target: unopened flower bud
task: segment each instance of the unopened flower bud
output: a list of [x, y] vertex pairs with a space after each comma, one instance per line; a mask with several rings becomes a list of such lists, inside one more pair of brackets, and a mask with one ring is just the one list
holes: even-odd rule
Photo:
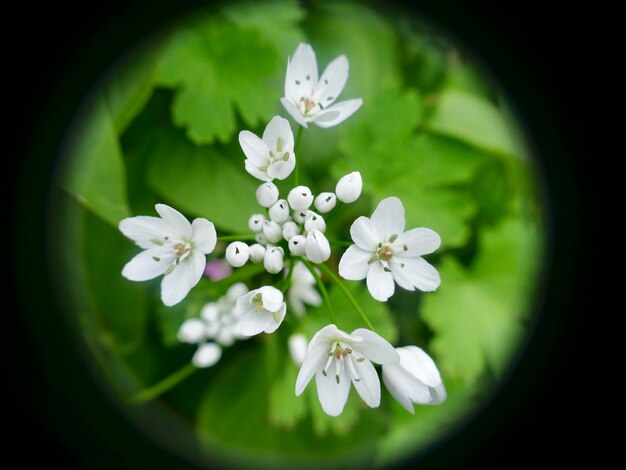
[[178, 331], [177, 336], [178, 340], [182, 342], [187, 343], [193, 344], [201, 342], [204, 338], [205, 332], [205, 322], [198, 318], [191, 318], [186, 320], [180, 327]]
[[291, 253], [295, 256], [300, 256], [305, 254], [306, 241], [306, 237], [302, 235], [297, 235], [293, 237], [288, 241], [288, 246]]
[[311, 232], [314, 230], [318, 230], [322, 232], [326, 231], [326, 224], [322, 216], [310, 210], [305, 218], [304, 227], [307, 232]]
[[315, 199], [314, 204], [315, 208], [321, 213], [326, 213], [332, 210], [336, 206], [337, 198], [335, 194], [331, 192], [323, 192], [318, 195]]
[[279, 191], [277, 187], [274, 183], [270, 182], [265, 182], [258, 187], [256, 191], [256, 197], [259, 204], [264, 207], [268, 208], [277, 202], [279, 195]]
[[273, 243], [277, 243], [282, 237], [282, 230], [280, 225], [276, 222], [272, 220], [273, 221], [265, 221], [263, 225], [263, 233], [268, 242]]
[[262, 230], [263, 222], [265, 221], [265, 217], [261, 214], [254, 214], [249, 218], [248, 222], [248, 226], [250, 230], [256, 233]]
[[249, 246], [241, 241], [236, 241], [229, 244], [226, 249], [225, 256], [226, 259], [229, 264], [234, 267], [241, 267], [248, 261], [249, 257]]
[[290, 211], [289, 206], [286, 200], [282, 199], [276, 202], [269, 210], [269, 215], [272, 221], [274, 221], [278, 223], [282, 223], [286, 221], [289, 217], [289, 213]]
[[292, 359], [297, 366], [300, 367], [304, 361], [306, 357], [308, 343], [305, 336], [300, 333], [299, 334], [295, 334], [289, 337], [288, 342], [289, 351], [291, 355]]
[[292, 238], [300, 233], [300, 230], [298, 226], [295, 222], [291, 221], [284, 223], [282, 227], [282, 234], [284, 239], [288, 241]]
[[308, 209], [311, 205], [313, 201], [313, 196], [310, 189], [305, 186], [297, 186], [290, 191], [288, 195], [288, 202], [290, 206], [293, 210], [297, 210]]
[[307, 215], [309, 211], [308, 209], [304, 209], [302, 210], [298, 210], [293, 212], [293, 217], [294, 221], [298, 223], [303, 224]]
[[204, 368], [209, 367], [215, 364], [219, 361], [222, 352], [220, 346], [215, 343], [206, 343], [200, 346], [197, 350], [192, 359], [192, 363], [199, 368]]
[[250, 259], [253, 263], [257, 263], [263, 260], [265, 254], [266, 248], [262, 245], [258, 243], [255, 243], [249, 247], [250, 255]]
[[351, 203], [357, 200], [361, 193], [363, 184], [360, 172], [356, 171], [342, 177], [338, 182], [336, 186], [336, 195], [339, 200], [345, 203]]
[[267, 238], [265, 236], [262, 231], [257, 233], [256, 232], [255, 238], [256, 242], [262, 245], [266, 245], [268, 242]]
[[283, 269], [284, 265], [283, 259], [284, 253], [283, 249], [280, 247], [274, 247], [267, 249], [264, 258], [264, 266], [266, 270], [270, 273], [274, 274], [279, 272]]
[[311, 261], [315, 263], [323, 263], [329, 259], [331, 252], [330, 246], [328, 241], [322, 232], [318, 230], [314, 230], [308, 234], [306, 240], [306, 245], [305, 249], [306, 257]]

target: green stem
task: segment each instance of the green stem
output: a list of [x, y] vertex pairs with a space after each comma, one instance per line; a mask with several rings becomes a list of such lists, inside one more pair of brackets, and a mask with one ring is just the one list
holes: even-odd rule
[[338, 201], [335, 207], [329, 215], [325, 218], [325, 222], [327, 223], [334, 218], [339, 211], [343, 206], [345, 204], [341, 201]]
[[290, 264], [289, 269], [287, 276], [283, 282], [283, 285], [281, 290], [283, 294], [286, 293], [286, 292], [290, 285], [292, 279], [292, 275], [294, 270], [296, 260], [292, 260]]
[[246, 235], [230, 235], [217, 237], [218, 242], [219, 241], [238, 241], [251, 240], [255, 240], [255, 236], [248, 234], [244, 234]]
[[359, 314], [370, 330], [375, 331], [373, 326], [350, 291], [349, 291], [345, 285], [333, 271], [329, 267], [324, 264], [319, 264], [320, 268], [340, 287], [346, 296]]
[[136, 394], [128, 400], [133, 404], [141, 404], [152, 400], [180, 383], [198, 369], [194, 364], [190, 363], [184, 367], [175, 372], [156, 384]]
[[[299, 152], [301, 141], [302, 134], [304, 127], [300, 125], [297, 135], [295, 144], [294, 153], [297, 159], [300, 159]], [[294, 170], [294, 186], [299, 186], [299, 168], [298, 161], [296, 161], [296, 164]]]
[[[330, 301], [328, 293], [318, 273], [308, 261], [301, 257], [302, 264], [303, 263], [311, 273], [315, 279], [322, 296], [323, 297], [328, 309], [330, 318], [332, 323], [336, 325], [337, 324], [334, 315]], [[319, 266], [324, 266], [323, 264]]]

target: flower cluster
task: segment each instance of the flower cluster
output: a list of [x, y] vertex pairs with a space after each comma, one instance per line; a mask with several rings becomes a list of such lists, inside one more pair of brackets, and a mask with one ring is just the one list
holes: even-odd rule
[[[350, 226], [352, 242], [329, 240], [325, 234], [333, 211], [356, 201], [363, 191], [363, 180], [358, 170], [339, 178], [333, 191], [314, 194], [309, 187], [299, 184], [297, 161], [298, 146], [288, 120], [277, 115], [268, 122], [261, 137], [248, 130], [240, 131], [238, 140], [244, 156], [243, 169], [261, 182], [256, 191], [256, 199], [261, 208], [248, 219], [249, 235], [217, 237], [214, 224], [203, 218], [194, 219], [192, 223], [176, 210], [164, 204], [156, 204], [156, 210], [160, 217], [138, 216], [122, 220], [118, 228], [144, 250], [123, 267], [122, 275], [132, 281], [148, 280], [163, 275], [160, 298], [168, 307], [181, 302], [205, 272], [206, 256], [214, 251], [218, 240], [231, 241], [224, 249], [224, 258], [232, 268], [240, 268], [248, 263], [263, 264], [262, 273], [248, 276], [262, 285], [251, 290], [242, 283], [234, 283], [220, 300], [205, 305], [198, 317], [186, 319], [178, 331], [179, 341], [199, 345], [191, 361], [199, 368], [212, 366], [219, 361], [223, 347], [230, 346], [238, 339], [276, 332], [290, 311], [296, 326], [288, 345], [291, 356], [300, 369], [295, 385], [295, 395], [301, 395], [314, 376], [320, 405], [329, 416], [338, 416], [343, 410], [352, 384], [368, 407], [378, 407], [381, 399], [380, 379], [375, 364], [381, 365], [383, 382], [393, 397], [409, 412], [413, 412], [413, 404], [436, 404], [445, 400], [446, 392], [440, 374], [430, 356], [417, 346], [395, 347], [372, 330], [369, 320], [340, 280], [365, 281], [371, 297], [385, 303], [394, 293], [396, 284], [406, 290], [434, 291], [441, 282], [437, 270], [422, 257], [437, 250], [441, 242], [439, 235], [428, 227], [405, 230], [405, 210], [399, 198], [389, 197], [380, 201], [370, 217], [360, 216]], [[349, 69], [348, 59], [342, 55], [333, 60], [319, 78], [315, 53], [309, 44], [300, 44], [288, 61], [282, 104], [293, 119], [305, 129], [311, 122], [324, 129], [339, 124], [361, 107], [361, 98], [335, 103], [346, 83]], [[329, 304], [331, 323], [318, 331], [308, 343], [297, 327], [299, 320], [306, 312], [305, 305], [317, 306], [330, 301], [322, 277], [324, 273], [344, 291], [370, 328], [358, 328], [348, 334], [338, 328]], [[293, 184], [283, 197], [273, 180], [286, 180], [293, 175]], [[332, 245], [348, 246], [337, 265], [331, 259]], [[225, 280], [229, 274], [220, 273], [213, 278]], [[337, 267], [338, 277], [331, 269]]]

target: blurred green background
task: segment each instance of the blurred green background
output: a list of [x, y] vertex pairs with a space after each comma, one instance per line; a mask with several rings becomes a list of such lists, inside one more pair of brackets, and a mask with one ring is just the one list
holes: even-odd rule
[[[132, 49], [110, 69], [80, 111], [65, 146], [65, 164], [57, 182], [61, 193], [54, 254], [66, 283], [72, 287], [66, 298], [70, 315], [105, 386], [136, 425], [164, 445], [201, 462], [205, 455], [223, 462], [260, 465], [281, 462], [315, 466], [332, 462], [388, 464], [405, 455], [420, 453], [451, 432], [487, 401], [521, 351], [532, 324], [535, 295], [540, 283], [544, 240], [543, 211], [534, 164], [504, 92], [481, 68], [479, 61], [432, 24], [392, 12], [384, 15], [356, 2], [311, 2], [306, 10], [296, 1], [236, 3], [192, 15], [161, 34]], [[259, 270], [252, 265], [217, 283], [204, 279], [178, 307], [166, 308], [159, 303], [159, 280], [137, 284], [121, 278], [121, 268], [139, 250], [116, 229], [122, 217], [154, 214], [154, 203], [171, 204], [190, 218], [204, 217], [214, 221], [220, 235], [246, 233], [248, 216], [260, 210], [253, 195], [258, 182], [245, 172], [237, 135], [244, 128], [259, 134], [274, 114], [289, 117], [280, 104], [287, 60], [301, 40], [313, 44], [321, 72], [331, 59], [344, 53], [350, 61], [350, 78], [339, 100], [363, 97], [363, 108], [334, 129], [305, 129], [298, 159], [302, 181], [316, 193], [333, 190], [338, 177], [358, 169], [364, 178], [364, 194], [358, 202], [345, 207], [329, 227], [329, 237], [346, 239], [350, 223], [360, 215], [369, 215], [383, 197], [400, 196], [407, 211], [407, 227], [430, 227], [442, 236], [442, 248], [427, 258], [441, 273], [442, 285], [434, 294], [398, 290], [388, 303], [375, 302], [360, 283], [348, 283], [378, 331], [396, 346], [416, 344], [428, 351], [439, 365], [449, 399], [437, 407], [418, 406], [413, 417], [384, 392], [380, 409], [368, 409], [353, 391], [341, 417], [331, 419], [321, 411], [313, 383], [299, 399], [293, 393], [297, 369], [287, 353], [287, 337], [294, 332], [304, 332], [309, 338], [329, 320], [323, 306], [309, 311], [303, 321], [288, 320], [274, 335], [261, 335], [227, 349], [218, 365], [198, 371], [151, 403], [133, 404], [130, 397], [188, 366], [194, 347], [177, 343], [176, 332], [185, 318], [197, 315], [204, 304], [221, 296], [232, 283], [255, 276], [247, 287], [259, 287]], [[328, 286], [340, 327], [347, 331], [363, 326], [339, 290]], [[329, 263], [337, 264], [342, 251], [336, 251]], [[211, 257], [220, 257], [225, 247], [220, 245]], [[284, 196], [290, 180], [279, 184]]]

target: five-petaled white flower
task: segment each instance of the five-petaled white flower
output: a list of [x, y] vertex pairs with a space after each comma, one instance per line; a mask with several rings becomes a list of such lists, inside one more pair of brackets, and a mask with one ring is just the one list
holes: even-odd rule
[[440, 276], [436, 269], [420, 256], [434, 252], [440, 245], [441, 239], [437, 233], [427, 228], [417, 228], [404, 232], [405, 214], [401, 201], [395, 197], [390, 197], [381, 201], [370, 219], [362, 216], [355, 220], [350, 229], [351, 236], [356, 245], [351, 245], [342, 256], [339, 265], [339, 274], [344, 278], [350, 280], [361, 280], [367, 277], [367, 286], [371, 294], [376, 300], [385, 301], [394, 294], [395, 286], [394, 281], [403, 288], [410, 290], [435, 291], [440, 284]]
[[414, 345], [396, 348], [401, 360], [398, 365], [383, 365], [383, 382], [394, 398], [406, 409], [413, 414], [414, 412], [413, 403], [422, 404], [438, 404], [443, 402], [447, 395], [439, 372], [432, 358], [420, 348]]
[[312, 122], [323, 128], [332, 127], [342, 122], [355, 112], [362, 104], [362, 99], [353, 99], [333, 104], [343, 89], [347, 80], [349, 72], [349, 65], [348, 60], [343, 54], [336, 58], [329, 64], [318, 81], [318, 70], [315, 52], [309, 44], [300, 43], [293, 56], [288, 59], [284, 91], [285, 95], [280, 101], [289, 113], [301, 126], [308, 127], [307, 122]]
[[356, 329], [351, 334], [347, 334], [332, 324], [323, 328], [315, 334], [307, 348], [307, 355], [298, 374], [295, 390], [297, 397], [302, 393], [315, 374], [319, 401], [324, 411], [331, 416], [338, 416], [342, 412], [348, 397], [351, 383], [368, 406], [377, 408], [380, 403], [380, 382], [376, 371], [371, 361], [381, 364], [398, 364], [400, 358], [393, 346], [374, 332], [363, 328]]
[[253, 290], [237, 299], [235, 310], [240, 319], [239, 324], [239, 332], [246, 336], [253, 336], [262, 332], [269, 333], [275, 332], [284, 319], [286, 312], [286, 304], [283, 300], [283, 295], [281, 291], [271, 286], [266, 286]]
[[206, 263], [206, 255], [214, 250], [217, 239], [213, 223], [203, 218], [197, 218], [191, 223], [178, 211], [164, 204], [156, 204], [155, 209], [161, 217], [139, 216], [123, 219], [119, 224], [120, 231], [144, 250], [125, 265], [121, 275], [132, 281], [146, 281], [164, 274], [161, 284], [161, 298], [166, 307], [178, 304], [201, 279]]
[[295, 167], [294, 139], [289, 122], [280, 116], [274, 116], [266, 127], [261, 139], [250, 131], [244, 130], [239, 133], [239, 142], [246, 157], [245, 168], [248, 173], [260, 180], [268, 182], [275, 179], [283, 180], [289, 176]]
[[305, 303], [312, 306], [319, 306], [322, 302], [321, 296], [314, 286], [316, 283], [315, 278], [302, 262], [297, 262], [293, 267], [293, 272], [290, 286], [288, 292], [288, 298], [291, 308], [297, 316], [302, 316], [306, 313]]

